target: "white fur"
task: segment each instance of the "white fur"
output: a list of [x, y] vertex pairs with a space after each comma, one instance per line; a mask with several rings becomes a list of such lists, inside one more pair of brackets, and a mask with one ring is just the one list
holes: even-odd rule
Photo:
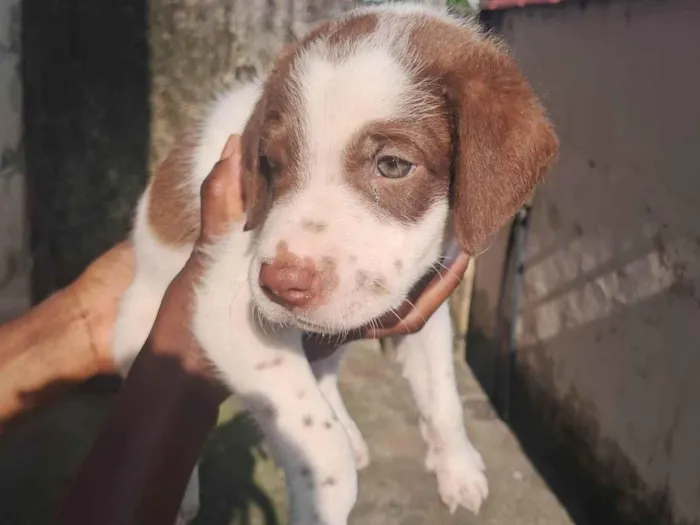
[[[299, 103], [305, 126], [299, 131], [307, 148], [301, 154], [305, 170], [302, 175], [303, 182], [294, 194], [286, 197], [271, 210], [260, 233], [259, 245], [250, 273], [251, 283], [256, 283], [261, 264], [274, 258], [277, 247], [282, 240], [295, 255], [318, 262], [331, 257], [341, 281], [333, 294], [322, 307], [302, 313], [293, 313], [269, 300], [257, 285], [253, 284], [255, 300], [265, 317], [280, 323], [294, 323], [323, 332], [339, 332], [356, 327], [400, 305], [408, 291], [439, 257], [448, 207], [447, 201], [436, 203], [416, 225], [405, 225], [395, 218], [377, 215], [368, 204], [342, 181], [344, 151], [353, 136], [368, 124], [425, 110], [424, 99], [415, 88], [411, 75], [395, 58], [386, 42], [392, 40], [390, 31], [381, 28], [351, 49], [345, 49], [340, 61], [335, 50], [322, 41], [305, 52], [294, 69], [294, 76], [300, 88]], [[374, 281], [385, 283], [387, 293], [380, 296], [356, 285], [357, 271], [367, 272]], [[307, 231], [303, 226], [305, 221], [322, 222], [329, 226], [320, 234]], [[396, 271], [394, 265], [397, 256], [401, 257], [404, 271]], [[356, 79], [371, 79], [365, 83]]]
[[356, 498], [356, 475], [351, 452], [345, 431], [320, 391], [302, 348], [300, 331], [293, 329], [266, 330], [257, 323], [252, 310], [250, 287], [247, 281], [248, 259], [245, 255], [247, 240], [245, 234], [236, 232], [209, 250], [210, 266], [197, 290], [193, 326], [194, 335], [216, 365], [223, 378], [244, 401], [262, 427], [269, 441], [275, 458], [285, 472], [290, 502], [290, 523], [309, 524], [318, 522], [330, 525], [345, 525]]
[[421, 331], [411, 335], [395, 338], [399, 359], [403, 365], [403, 375], [408, 380], [421, 417], [421, 432], [428, 448], [425, 467], [437, 474], [439, 492], [443, 501], [453, 513], [460, 505], [477, 513], [482, 502], [488, 495], [488, 485], [483, 473], [485, 467], [481, 457], [467, 438], [463, 420], [463, 413], [454, 375], [452, 348], [452, 327], [448, 305], [444, 302], [428, 321]]
[[[411, 71], [405, 71], [386, 49], [401, 49], [402, 31], [384, 19], [377, 31], [353, 49], [343, 49], [343, 60], [331, 60], [335, 51], [322, 44], [311, 47], [296, 65], [294, 73], [301, 89], [298, 102], [304, 118], [303, 135], [304, 182], [297, 191], [274, 203], [257, 238], [241, 231], [242, 224], [233, 225], [230, 233], [204, 250], [209, 262], [196, 292], [192, 331], [224, 380], [243, 399], [264, 430], [275, 457], [285, 472], [290, 499], [290, 525], [345, 525], [357, 495], [356, 470], [369, 462], [368, 446], [346, 410], [336, 386], [341, 352], [310, 367], [301, 348], [300, 328], [338, 332], [358, 326], [399, 305], [413, 284], [440, 258], [448, 212], [448, 202], [438, 202], [412, 226], [378, 214], [339, 179], [343, 150], [351, 136], [369, 122], [410, 112], [429, 111], [431, 102], [416, 96]], [[477, 512], [487, 492], [481, 459], [466, 437], [452, 366], [452, 334], [447, 307], [443, 306], [419, 333], [398, 340], [405, 371], [423, 419], [421, 430], [428, 444], [427, 465], [436, 472], [440, 496], [452, 511], [459, 505]], [[136, 275], [120, 306], [114, 337], [114, 354], [125, 373], [145, 342], [167, 286], [185, 263], [193, 245], [172, 248], [160, 243], [147, 221], [150, 186], [138, 204], [133, 234], [136, 258]], [[295, 316], [264, 297], [257, 282], [261, 263], [273, 258], [279, 241], [284, 241], [294, 254], [318, 261], [331, 256], [339, 276], [339, 283], [323, 307]], [[199, 209], [199, 188], [217, 159], [229, 135], [242, 132], [260, 92], [260, 83], [251, 83], [223, 95], [213, 104], [200, 129], [189, 178], [183, 185], [194, 209]], [[436, 16], [458, 24], [442, 11], [399, 4], [375, 9], [384, 16]], [[387, 294], [377, 295], [356, 288], [354, 278], [359, 269], [384, 282]], [[198, 508], [196, 475], [194, 471], [178, 520], [188, 520]], [[322, 221], [328, 225], [322, 233], [311, 234], [302, 227], [302, 221]], [[265, 320], [263, 327], [252, 312], [255, 307]], [[395, 261], [400, 255], [403, 271], [396, 271]]]

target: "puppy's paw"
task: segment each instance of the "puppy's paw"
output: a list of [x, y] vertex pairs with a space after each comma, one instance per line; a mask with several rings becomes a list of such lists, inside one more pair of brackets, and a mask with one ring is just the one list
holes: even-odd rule
[[488, 482], [483, 472], [484, 465], [478, 452], [471, 447], [471, 451], [466, 447], [460, 451], [433, 453], [434, 469], [437, 477], [439, 493], [443, 502], [449, 509], [452, 514], [461, 506], [477, 515], [483, 502], [488, 496]]

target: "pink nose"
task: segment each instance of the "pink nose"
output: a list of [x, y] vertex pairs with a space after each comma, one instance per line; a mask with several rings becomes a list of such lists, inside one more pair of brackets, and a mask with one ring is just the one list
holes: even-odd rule
[[317, 279], [317, 272], [312, 261], [295, 257], [278, 257], [271, 262], [262, 264], [259, 276], [259, 283], [263, 291], [270, 300], [288, 309], [307, 307], [313, 300], [318, 292]]

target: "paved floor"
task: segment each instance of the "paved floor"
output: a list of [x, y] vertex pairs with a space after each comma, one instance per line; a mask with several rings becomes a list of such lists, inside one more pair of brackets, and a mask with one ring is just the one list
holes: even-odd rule
[[[374, 344], [360, 343], [358, 348], [348, 352], [341, 371], [341, 388], [349, 410], [363, 433], [371, 449], [372, 464], [360, 474], [360, 489], [359, 500], [352, 515], [351, 524], [380, 525], [564, 525], [573, 523], [567, 514], [536, 472], [505, 425], [495, 416], [484, 394], [465, 365], [457, 361], [459, 387], [471, 438], [487, 464], [491, 495], [477, 517], [461, 509], [451, 516], [438, 498], [434, 476], [423, 469], [424, 449], [417, 426], [417, 415], [406, 382], [400, 377], [399, 368], [389, 356], [384, 356]], [[284, 489], [281, 475], [274, 468], [269, 460], [258, 461], [255, 478], [258, 484], [274, 501], [279, 516], [284, 506]], [[252, 523], [265, 523], [258, 511], [252, 511]], [[202, 519], [197, 521], [199, 525], [209, 524]]]
[[[433, 475], [424, 471], [423, 462], [424, 449], [417, 426], [417, 416], [407, 386], [393, 361], [380, 353], [377, 347], [363, 343], [366, 348], [357, 348], [348, 353], [341, 372], [341, 385], [349, 410], [362, 430], [371, 448], [372, 463], [360, 476], [360, 494], [350, 525], [564, 525], [573, 523], [535, 471], [508, 430], [494, 415], [483, 393], [464, 365], [458, 363], [458, 378], [471, 438], [487, 463], [491, 494], [478, 517], [461, 510], [451, 516], [439, 500]], [[0, 522], [4, 525], [44, 525], [92, 441], [112, 401], [111, 395], [77, 390], [47, 405], [21, 424], [0, 434]], [[201, 474], [202, 508], [193, 525], [280, 525], [285, 515], [285, 497], [282, 475], [265, 455], [250, 419], [237, 410], [235, 400], [224, 405], [219, 425], [203, 451]]]

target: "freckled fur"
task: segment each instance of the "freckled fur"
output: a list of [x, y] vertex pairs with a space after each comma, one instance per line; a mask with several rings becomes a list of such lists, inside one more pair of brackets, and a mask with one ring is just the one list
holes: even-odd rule
[[[364, 323], [399, 305], [412, 286], [438, 261], [446, 238], [453, 230], [464, 249], [472, 253], [514, 213], [556, 156], [557, 140], [538, 102], [500, 43], [484, 36], [476, 26], [429, 7], [403, 3], [361, 9], [340, 20], [325, 24], [285, 50], [267, 78], [220, 95], [190, 137], [194, 140], [176, 152], [174, 169], [156, 174], [137, 205], [133, 235], [137, 273], [121, 304], [115, 329], [114, 354], [124, 374], [147, 338], [166, 287], [187, 260], [199, 227], [199, 189], [231, 133], [242, 133], [244, 177], [247, 233], [240, 223], [205, 251], [209, 264], [196, 292], [192, 331], [220, 376], [254, 413], [287, 477], [293, 525], [317, 522], [345, 525], [356, 498], [357, 471], [370, 461], [367, 445], [345, 408], [337, 388], [337, 374], [343, 350], [310, 366], [301, 347], [299, 325], [337, 333]], [[452, 511], [461, 506], [477, 512], [488, 491], [480, 457], [466, 437], [452, 366], [452, 335], [448, 307], [443, 304], [418, 334], [397, 338], [400, 361], [421, 415], [420, 430], [429, 448], [425, 467], [435, 472], [441, 498]], [[323, 272], [324, 307], [313, 308], [300, 315], [271, 302], [257, 286], [261, 263], [280, 257], [309, 261]], [[409, 180], [387, 183], [374, 177], [369, 159], [377, 147], [413, 159], [422, 166]], [[184, 501], [189, 506], [196, 493], [196, 471]], [[268, 155], [273, 164], [260, 165], [260, 154]], [[300, 474], [308, 482], [294, 484]]]

